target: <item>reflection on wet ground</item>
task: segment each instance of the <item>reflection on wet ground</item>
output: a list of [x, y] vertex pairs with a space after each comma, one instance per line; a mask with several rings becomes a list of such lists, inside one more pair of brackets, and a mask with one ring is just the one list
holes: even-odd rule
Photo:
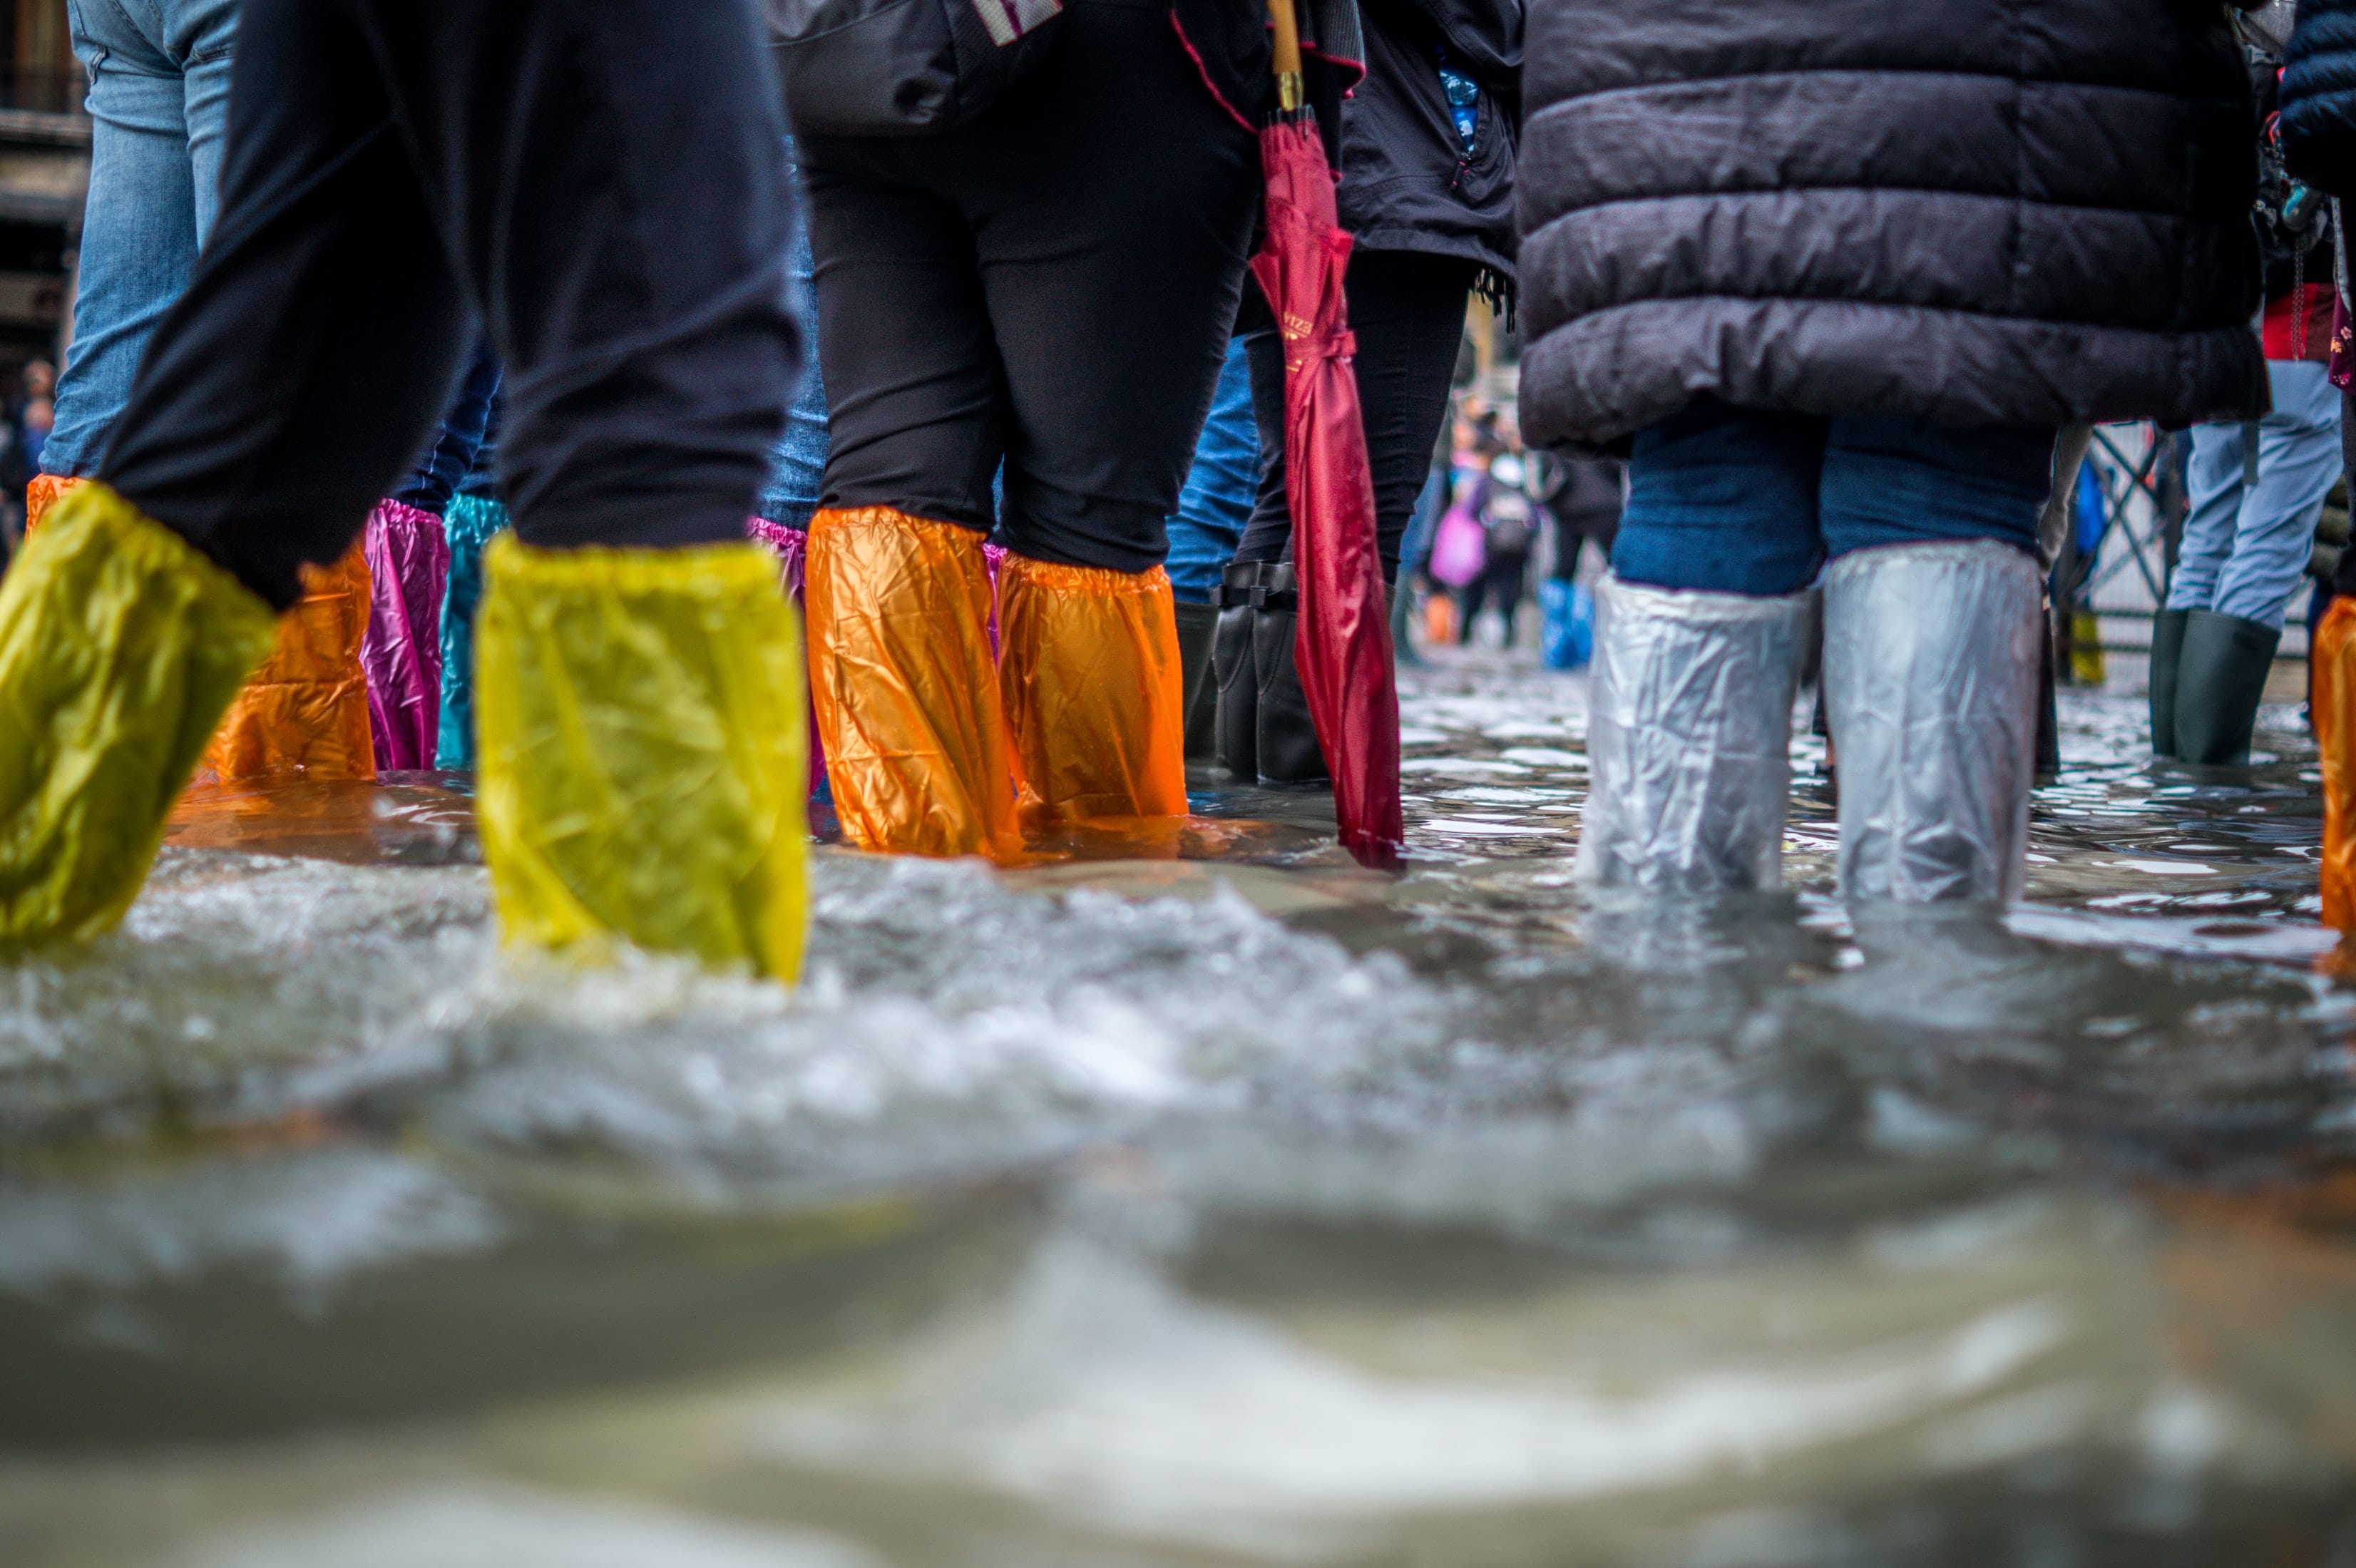
[[1787, 894], [1667, 905], [1579, 895], [1568, 876], [1584, 779], [1580, 683], [1481, 658], [1408, 676], [1408, 872], [1366, 874], [1330, 846], [1321, 797], [1199, 786], [1184, 828], [1076, 835], [1014, 875], [820, 851], [810, 974], [798, 996], [650, 960], [589, 973], [497, 950], [461, 778], [191, 796], [127, 929], [86, 954], [0, 969], [0, 1564], [18, 1565], [1168, 1565], [2356, 1564], [2356, 1099], [2347, 1080], [2356, 1010], [2315, 916], [2316, 768], [2292, 713], [2273, 713], [2250, 770], [2153, 768], [2132, 699], [2069, 698], [2061, 779], [2038, 795], [2030, 904], [2011, 913], [1847, 911], [1830, 896], [1834, 829], [1820, 746], [1802, 741]]

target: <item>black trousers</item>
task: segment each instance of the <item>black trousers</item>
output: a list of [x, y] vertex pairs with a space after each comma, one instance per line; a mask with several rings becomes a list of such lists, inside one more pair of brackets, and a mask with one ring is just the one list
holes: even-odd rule
[[[1429, 474], [1462, 344], [1468, 297], [1480, 268], [1469, 260], [1413, 252], [1362, 251], [1353, 252], [1344, 282], [1356, 351], [1355, 363], [1375, 493], [1378, 542], [1387, 580], [1396, 578], [1403, 538]], [[1246, 301], [1236, 330], [1246, 338], [1261, 449], [1261, 489], [1235, 559], [1247, 564], [1278, 562], [1290, 554], [1290, 525], [1285, 488], [1282, 345], [1266, 305], [1255, 288]]]
[[[1138, 573], [1159, 564], [1166, 553], [1165, 520], [1174, 508], [1219, 371], [1243, 280], [1261, 186], [1257, 138], [1213, 100], [1159, 0], [1072, 0], [1041, 76], [967, 126], [941, 135], [908, 138], [801, 137], [797, 145], [809, 205], [830, 443], [823, 505], [881, 506], [987, 532], [1018, 553], [1045, 561]], [[991, 491], [1003, 462], [1002, 509]]]
[[1517, 612], [1526, 592], [1530, 552], [1492, 552], [1482, 574], [1463, 589], [1460, 616], [1459, 642], [1469, 646], [1473, 639], [1475, 618], [1484, 607], [1497, 609], [1503, 620], [1505, 646], [1510, 648], [1514, 641]]
[[796, 382], [799, 349], [784, 279], [793, 212], [782, 115], [752, 0], [244, 0], [219, 220], [187, 294], [157, 330], [98, 472], [140, 508], [187, 536], [276, 606], [294, 601], [300, 564], [333, 561], [426, 447], [482, 325], [506, 370], [501, 481], [520, 537], [538, 545], [666, 545], [740, 537]]

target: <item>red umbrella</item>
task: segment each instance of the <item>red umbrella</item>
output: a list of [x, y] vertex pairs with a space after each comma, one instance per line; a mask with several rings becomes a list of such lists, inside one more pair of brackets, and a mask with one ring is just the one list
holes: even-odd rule
[[1333, 781], [1341, 841], [1363, 865], [1396, 867], [1403, 844], [1394, 653], [1376, 537], [1374, 498], [1343, 285], [1353, 240], [1338, 224], [1333, 179], [1312, 113], [1303, 105], [1299, 40], [1292, 0], [1270, 0], [1280, 110], [1260, 133], [1267, 189], [1266, 242], [1251, 265], [1280, 327], [1285, 347], [1286, 469], [1300, 601], [1295, 652], [1300, 679]]

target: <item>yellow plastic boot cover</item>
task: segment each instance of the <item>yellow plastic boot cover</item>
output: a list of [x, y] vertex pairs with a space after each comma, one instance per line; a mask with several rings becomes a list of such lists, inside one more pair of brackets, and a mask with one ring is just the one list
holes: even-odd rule
[[0, 945], [94, 937], [115, 923], [134, 899], [161, 841], [167, 813], [241, 682], [270, 649], [275, 618], [266, 603], [172, 532], [143, 515], [108, 487], [91, 482], [59, 501], [0, 586]]
[[1010, 554], [1001, 568], [1001, 694], [1015, 749], [1023, 817], [1044, 825], [1097, 819], [1181, 816], [1187, 812], [1183, 756], [1183, 683], [1171, 585], [1161, 567], [1141, 575], [1042, 563]]
[[371, 579], [359, 539], [334, 565], [303, 567], [304, 596], [280, 621], [273, 650], [235, 701], [204, 757], [204, 770], [223, 781], [301, 778], [306, 780], [372, 780], [376, 776], [365, 673], [360, 656], [371, 607]]
[[807, 737], [798, 618], [777, 588], [775, 561], [755, 544], [736, 542], [677, 550], [535, 550], [503, 533], [488, 545], [477, 644], [479, 826], [506, 940], [602, 956], [615, 940], [789, 981], [798, 970], [807, 918]]
[[817, 709], [837, 812], [847, 836], [864, 849], [942, 856], [981, 854], [1007, 863], [1022, 857], [1009, 757], [989, 636], [991, 591], [979, 532], [883, 508], [822, 510], [814, 517], [806, 576]]

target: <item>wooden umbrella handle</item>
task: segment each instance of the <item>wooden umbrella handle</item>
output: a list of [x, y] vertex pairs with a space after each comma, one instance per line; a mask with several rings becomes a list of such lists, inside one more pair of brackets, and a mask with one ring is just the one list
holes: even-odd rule
[[1267, 0], [1273, 28], [1273, 66], [1280, 110], [1289, 113], [1299, 111], [1304, 102], [1301, 45], [1297, 16], [1293, 0]]

